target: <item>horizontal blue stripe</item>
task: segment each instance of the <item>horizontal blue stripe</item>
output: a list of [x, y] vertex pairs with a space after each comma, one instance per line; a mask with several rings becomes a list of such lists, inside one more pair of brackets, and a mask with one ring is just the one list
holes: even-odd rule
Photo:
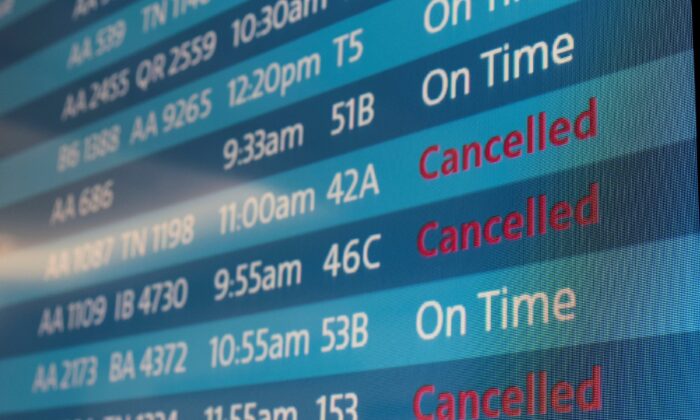
[[[0, 44], [2, 44], [2, 55], [0, 55], [0, 72], [10, 68], [14, 65], [21, 66], [20, 60], [32, 60], [32, 54], [44, 55], [49, 56], [49, 51], [55, 48], [61, 49], [61, 56], [53, 55], [52, 59], [61, 58], [56, 61], [43, 61], [43, 72], [49, 67], [53, 74], [65, 71], [65, 64], [68, 57], [69, 48], [65, 48], [69, 43], [58, 40], [74, 35], [90, 25], [89, 29], [78, 34], [72, 42], [99, 27], [105, 25], [106, 21], [101, 21], [94, 25], [90, 24], [99, 19], [103, 19], [129, 5], [129, 0], [113, 0], [92, 11], [89, 15], [73, 20], [74, 7], [77, 0], [59, 0], [55, 1], [39, 0], [15, 0], [19, 15], [12, 19], [12, 24], [0, 26]], [[36, 78], [41, 77], [34, 68], [26, 65], [25, 69], [32, 69], [31, 75]], [[23, 86], [27, 89], [31, 89], [32, 84]], [[4, 81], [0, 85], [6, 91]], [[32, 62], [37, 65], [37, 60]]]
[[[424, 200], [428, 205], [391, 213], [385, 208], [392, 203], [398, 210], [407, 199], [406, 194], [389, 195], [389, 202], [370, 201], [354, 208], [322, 211], [307, 218], [294, 221], [284, 233], [264, 228], [238, 232], [231, 238], [218, 237], [218, 222], [214, 220], [209, 230], [213, 235], [164, 257], [149, 257], [115, 266], [108, 275], [92, 274], [74, 280], [5, 282], [3, 295], [6, 304], [21, 299], [35, 298], [89, 285], [95, 288], [3, 309], [2, 337], [11, 337], [17, 344], [17, 348], [4, 350], [3, 354], [35, 350], [43, 346], [52, 347], [89, 340], [105, 338], [110, 334], [123, 334], [166, 327], [171, 324], [185, 323], [303, 303], [342, 294], [352, 294], [504, 267], [685, 235], [698, 232], [697, 192], [694, 143], [690, 141], [564, 172], [554, 172], [547, 176], [443, 201], [432, 201], [451, 195], [436, 190], [432, 200]], [[564, 198], [573, 202], [589, 192], [589, 184], [600, 181], [600, 224], [561, 233], [488, 247], [430, 260], [418, 256], [416, 241], [418, 231], [427, 221], [436, 220], [443, 225], [478, 220], [523, 209], [526, 197], [547, 192], [551, 204]], [[193, 299], [187, 310], [161, 318], [144, 319], [136, 323], [39, 339], [35, 336], [43, 308], [105, 293], [112, 302], [117, 291], [129, 286], [139, 291], [148, 283], [181, 277], [190, 279]], [[240, 300], [251, 302], [221, 311], [206, 304], [213, 299], [213, 276], [222, 267], [234, 269], [236, 264], [264, 257], [266, 265], [299, 258], [307, 268], [305, 286], [284, 291], [277, 296], [251, 297]], [[377, 233], [382, 235], [381, 243], [374, 247], [378, 259], [384, 264], [382, 270], [361, 274], [371, 280], [362, 283], [335, 284], [327, 290], [329, 276], [321, 270], [331, 244], [369, 236]], [[307, 234], [323, 228], [329, 229], [250, 249], [245, 248], [295, 235]], [[416, 189], [411, 194], [417, 198], [430, 196], [430, 188]], [[383, 273], [401, 276], [401, 281], [382, 283]], [[129, 271], [145, 274], [107, 284], [108, 280], [126, 276]], [[646, 171], [628, 175], [628, 167], [645, 167]], [[433, 233], [428, 240], [429, 245], [435, 244], [437, 235]], [[196, 259], [219, 253], [217, 257], [200, 261]], [[333, 216], [333, 212], [346, 213], [342, 219]], [[488, 175], [496, 184], [501, 176]], [[434, 272], [436, 263], [442, 267], [439, 273]], [[21, 326], [15, 324], [17, 318], [23, 319]], [[472, 179], [477, 186], [481, 180], [477, 177]], [[235, 255], [222, 253], [239, 250]], [[474, 203], [466, 211], [465, 203]]]
[[[55, 191], [0, 209], [0, 230], [12, 240], [13, 246], [19, 248], [73, 234], [180, 202], [364, 147], [439, 124], [445, 119], [437, 110], [429, 109], [408, 120], [397, 117], [407, 101], [393, 101], [385, 98], [399, 98], [404, 89], [403, 78], [382, 76], [382, 80], [348, 88], [344, 93], [335, 92], [271, 113], [236, 126], [178, 146], [161, 153], [91, 177]], [[405, 150], [410, 143], [417, 153], [394, 157], [397, 174], [405, 172], [401, 179], [412, 176], [422, 150], [435, 143], [435, 139], [456, 138], [455, 147], [466, 140], [451, 133], [463, 133], [484, 142], [498, 131], [495, 127], [502, 127], [503, 135], [515, 128], [524, 129], [526, 117], [546, 110], [552, 119], [564, 114], [573, 118], [587, 108], [589, 98], [599, 95], [601, 124], [606, 130], [601, 134], [607, 139], [621, 138], [628, 141], [613, 142], [614, 147], [604, 149], [601, 154], [622, 148], [617, 154], [658, 144], [671, 140], [692, 138], [696, 130], [694, 114], [693, 58], [691, 51], [682, 54], [616, 73], [504, 107], [433, 130], [420, 132], [362, 152], [368, 159], [375, 156], [392, 156], [399, 144]], [[281, 155], [224, 172], [222, 151], [229, 138], [238, 138], [243, 143], [243, 134], [264, 127], [268, 130], [278, 130], [301, 122], [304, 127], [304, 146]], [[328, 134], [333, 128], [331, 120], [319, 118], [339, 97], [355, 95], [363, 89], [374, 92], [376, 120], [370, 126], [329, 141]], [[78, 197], [83, 188], [102, 183], [111, 179], [116, 200], [108, 211], [56, 225], [48, 225], [57, 198], [73, 194]], [[484, 101], [477, 107], [461, 109], [461, 114], [471, 115], [480, 114], [490, 108], [519, 99], [523, 94], [509, 90], [510, 95], [499, 95], [495, 101]], [[168, 194], [153, 200], [152, 191], [169, 190]], [[668, 74], [674, 74], [674, 79], [663, 83]], [[625, 118], [620, 118], [619, 109], [625, 109]], [[196, 171], [197, 177], [183, 167]], [[562, 109], [560, 104], [567, 104], [569, 109]], [[632, 125], [627, 121], [640, 121]]]
[[[601, 367], [602, 412], [582, 413], [578, 410], [566, 417], [575, 419], [628, 418], [655, 420], [665, 418], [693, 420], [700, 416], [700, 408], [693, 396], [700, 394], [700, 384], [695, 377], [692, 362], [700, 357], [700, 334], [688, 333], [588, 345], [483, 358], [407, 367], [240, 388], [233, 388], [111, 403], [3, 416], [3, 420], [36, 420], [95, 417], [119, 414], [134, 416], [138, 413], [161, 410], [167, 412], [177, 409], [180, 419], [200, 418], [207, 407], [222, 405], [227, 413], [231, 404], [257, 402], [260, 408], [293, 406], [298, 410], [298, 418], [315, 418], [319, 416], [318, 398], [324, 395], [354, 393], [358, 399], [357, 415], [361, 419], [413, 418], [412, 403], [418, 389], [427, 384], [434, 384], [439, 393], [475, 390], [481, 395], [489, 388], [496, 387], [502, 390], [512, 385], [525, 390], [527, 373], [547, 371], [550, 390], [559, 380], [578, 385], [583, 381], [591, 378], [594, 365]], [[435, 399], [427, 396], [423, 410], [434, 408]], [[351, 400], [340, 400], [341, 408], [351, 407]], [[498, 408], [500, 399], [495, 398], [493, 406]]]
[[[642, 248], [633, 248], [493, 272], [344, 299], [147, 334], [0, 361], [0, 375], [14, 380], [0, 383], [0, 413], [110, 401], [117, 399], [141, 398], [231, 386], [246, 385], [495, 355], [609, 341], [697, 331], [700, 324], [700, 309], [694, 304], [700, 297], [700, 290], [694, 286], [700, 271], [700, 260], [695, 258], [699, 236], [690, 236], [674, 243], [647, 244]], [[244, 331], [268, 327], [270, 333], [306, 329], [310, 337], [308, 355], [275, 361], [268, 361], [212, 369], [209, 341], [212, 336], [233, 333], [238, 344]], [[525, 293], [544, 292], [552, 298], [559, 289], [568, 288], [576, 292], [575, 318], [569, 321], [557, 321], [552, 313], [548, 324], [525, 325], [527, 317], [521, 313], [521, 326], [503, 331], [497, 328], [487, 333], [484, 301], [476, 294], [507, 287], [510, 297]], [[136, 379], [124, 382], [110, 383], [108, 379], [110, 354], [115, 351], [133, 350], [137, 361], [148, 346], [183, 340], [189, 345], [185, 373], [149, 379], [138, 373]], [[81, 356], [96, 356], [100, 361], [97, 382], [89, 388], [32, 394], [36, 366]], [[445, 306], [463, 305], [467, 314], [466, 334], [462, 336], [455, 331], [451, 337], [442, 336], [432, 341], [420, 340], [415, 330], [417, 312], [423, 302], [434, 300]], [[368, 341], [362, 348], [324, 353], [320, 350], [326, 343], [321, 334], [324, 317], [353, 314], [364, 311], [368, 318]], [[385, 279], [390, 281], [401, 273], [393, 273]], [[659, 278], [664, 279], [664, 287], [658, 287]]]
[[[0, 185], [0, 197], [25, 197], [80, 178], [191, 140], [197, 137], [299, 101], [364, 78], [445, 48], [527, 19], [552, 9], [553, 3], [538, 3], [527, 8], [520, 14], [503, 15], [503, 19], [474, 21], [470, 31], [447, 31], [439, 37], [432, 38], [419, 31], [410, 32], [411, 40], [403, 33], [385, 31], [385, 23], [388, 15], [395, 19], [406, 19], [406, 25], [420, 25], [419, 13], [409, 14], [416, 3], [389, 2], [334, 26], [280, 47], [246, 62], [216, 73], [204, 80], [195, 82], [116, 114], [111, 117], [8, 158], [0, 164], [0, 176], [8, 174], [41, 181], [39, 186], [26, 186]], [[60, 174], [55, 170], [60, 146], [119, 123], [125, 133], [130, 131], [136, 116], [145, 116], [150, 110], [158, 113], [168, 103], [200, 91], [206, 88], [213, 88], [212, 95], [213, 111], [207, 120], [167, 134], [167, 141], [152, 141], [130, 147], [125, 139], [120, 150], [106, 158], [82, 164], [75, 168]], [[229, 109], [227, 87], [229, 80], [239, 74], [250, 74], [255, 68], [275, 62], [287, 62], [315, 52], [319, 53], [325, 63], [320, 78], [305, 81], [304, 87], [288, 92], [285, 97], [269, 96], [234, 110]], [[508, 31], [421, 61], [420, 68], [434, 66], [434, 59], [456, 54], [452, 59], [459, 65], [461, 54], [478, 55], [480, 49], [497, 45], [506, 37], [525, 38], [528, 31], [550, 36], [557, 32], [542, 31], [542, 25], [532, 22], [515, 32]], [[362, 61], [351, 67], [336, 68], [330, 63], [335, 63], [337, 54], [331, 39], [359, 28], [364, 28], [363, 41], [366, 46]], [[622, 67], [642, 63], [657, 57], [656, 53], [666, 56], [677, 50], [689, 49], [675, 43], [661, 44], [660, 51], [634, 57], [634, 63], [625, 63]], [[416, 84], [412, 93], [420, 95], [420, 84]], [[36, 168], [30, 174], [26, 172], [27, 165]], [[408, 81], [416, 79], [415, 68]], [[386, 55], [388, 50], [397, 52], [395, 56]], [[559, 19], [565, 19], [567, 14], [561, 14]], [[557, 8], [566, 3], [556, 2]], [[443, 108], [446, 116], [451, 115]]]

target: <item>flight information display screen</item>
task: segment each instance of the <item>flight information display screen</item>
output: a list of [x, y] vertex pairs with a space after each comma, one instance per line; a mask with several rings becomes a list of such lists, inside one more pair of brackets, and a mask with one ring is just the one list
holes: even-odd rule
[[700, 419], [700, 229], [692, 1], [683, 0], [0, 0], [0, 420], [120, 420], [593, 419]]

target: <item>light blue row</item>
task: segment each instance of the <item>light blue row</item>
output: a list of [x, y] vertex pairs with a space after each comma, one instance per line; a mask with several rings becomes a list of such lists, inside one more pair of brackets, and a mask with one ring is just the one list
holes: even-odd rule
[[[166, 25], [150, 30], [145, 34], [142, 29], [142, 9], [154, 0], [141, 0], [92, 24], [84, 29], [37, 52], [0, 72], [0, 86], [3, 92], [0, 96], [0, 115], [7, 113], [58, 88], [83, 77], [107, 65], [115, 62], [209, 18], [243, 3], [249, 0], [211, 0], [209, 4], [190, 10], [187, 14], [176, 19], [170, 17]], [[127, 26], [126, 38], [121, 46], [99, 57], [95, 57], [79, 66], [69, 69], [66, 65], [73, 43], [81, 44], [84, 37], [93, 37], [97, 31], [123, 18]], [[51, 77], [45, 77], [46, 69], [51, 69]]]
[[[647, 149], [695, 138], [694, 89], [687, 82], [693, 74], [693, 53], [684, 53], [458, 121], [410, 135], [243, 185], [175, 205], [51, 243], [10, 253], [0, 258], [0, 304], [4, 305], [119, 278], [339, 225], [540, 176]], [[588, 99], [595, 96], [599, 99], [599, 137], [585, 141], [574, 140], [566, 146], [472, 170], [468, 173], [427, 182], [420, 178], [418, 171], [419, 157], [428, 146], [438, 143], [445, 147], [479, 140], [484, 142], [494, 135], [504, 135], [515, 129], [525, 130], [525, 117], [545, 111], [551, 116], [575, 117], [588, 107]], [[120, 233], [127, 230], [151, 226], [190, 213], [196, 216], [196, 236], [190, 245], [135, 260], [122, 261], [115, 255], [107, 268], [50, 281], [42, 280], [46, 264], [51, 253], [111, 235], [116, 239], [115, 253], [121, 250]], [[316, 191], [315, 211], [287, 220], [263, 224], [225, 236], [220, 235], [219, 208], [235, 200], [241, 208], [246, 198], [270, 192], [284, 194], [311, 187]], [[334, 175], [349, 168], [365, 169], [369, 163], [374, 163], [381, 190], [380, 196], [369, 193], [365, 199], [339, 206], [324, 198]], [[664, 78], [669, 73], [676, 75], [673, 79]]]
[[[361, 79], [452, 46], [572, 3], [578, 0], [545, 1], [531, 0], [497, 16], [485, 16], [487, 9], [475, 8], [473, 19], [468, 28], [460, 27], [447, 29], [443, 32], [431, 36], [422, 30], [423, 2], [393, 1], [376, 7], [344, 21], [221, 71], [75, 131], [14, 155], [0, 162], [0, 178], [22, 179], [22, 183], [0, 183], [0, 207], [22, 199], [174, 146], [200, 136]], [[254, 70], [274, 62], [285, 63], [318, 52], [323, 60], [321, 76], [292, 87], [285, 97], [271, 95], [232, 109], [228, 105], [229, 101], [228, 84], [231, 79], [242, 74], [250, 75]], [[166, 104], [188, 96], [207, 88], [212, 88], [213, 110], [206, 120], [169, 133], [151, 141], [128, 146], [128, 137], [136, 116], [144, 116], [151, 110], [159, 115]], [[76, 168], [59, 174], [55, 169], [60, 146], [82, 138], [89, 134], [111, 126], [116, 123], [121, 124], [124, 133], [120, 149], [108, 157], [87, 163], [83, 162]], [[359, 62], [339, 68], [335, 66], [337, 54], [333, 39], [358, 28], [363, 28], [364, 55]], [[387, 31], [387, 18], [398, 27], [417, 28], [411, 31]]]
[[[502, 354], [696, 331], [700, 330], [700, 290], [697, 286], [700, 264], [697, 254], [700, 238], [689, 236], [681, 238], [463, 277], [349, 298], [124, 338], [50, 352], [4, 360], [0, 364], [0, 377], [13, 379], [0, 381], [0, 412], [6, 412], [109, 401], [287, 380]], [[229, 333], [235, 336], [239, 362], [247, 352], [242, 349], [243, 331], [268, 328], [270, 334], [306, 329], [310, 337], [308, 355], [213, 369], [210, 338]], [[33, 394], [32, 387], [37, 367], [85, 356], [95, 356], [99, 359], [98, 379], [93, 387]], [[513, 328], [513, 305], [511, 301], [509, 329], [501, 330], [499, 300], [493, 299], [492, 331], [486, 331], [485, 299], [476, 297], [480, 293], [505, 288], [509, 297], [544, 292], [549, 298], [548, 324], [542, 322], [541, 301], [535, 305], [533, 326], [528, 326], [527, 303], [520, 304], [519, 327]], [[322, 334], [322, 319], [342, 315], [350, 316], [363, 312], [368, 316], [366, 345], [327, 353], [320, 350], [330, 342]], [[148, 379], [137, 369], [147, 346], [183, 341], [188, 345], [185, 373]], [[437, 338], [431, 341], [420, 339], [416, 330], [418, 309], [427, 301], [438, 301], [445, 312], [448, 306], [462, 305], [466, 314], [466, 334], [462, 336], [459, 322], [453, 320], [452, 338], [446, 337], [445, 325]], [[109, 382], [109, 362], [112, 352], [133, 350], [137, 379], [114, 383]], [[576, 308], [560, 311], [558, 320], [553, 308], [556, 292], [568, 288], [575, 293]], [[425, 311], [423, 330], [429, 334], [435, 331], [437, 314], [433, 309]], [[340, 324], [330, 324], [330, 331], [337, 331]], [[571, 302], [570, 295], [559, 302]], [[364, 342], [361, 332], [356, 343]]]
[[[0, 19], [0, 29], [10, 24], [34, 11], [44, 5], [52, 1], [53, 0], [14, 0], [13, 10], [7, 15], [1, 18]], [[16, 42], [16, 40], [5, 40], [5, 42]]]

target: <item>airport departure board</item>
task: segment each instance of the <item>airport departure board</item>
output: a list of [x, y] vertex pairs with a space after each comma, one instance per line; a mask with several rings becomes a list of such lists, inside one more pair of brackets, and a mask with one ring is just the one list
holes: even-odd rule
[[36, 420], [559, 419], [700, 420], [700, 237], [692, 0], [0, 0], [0, 419]]

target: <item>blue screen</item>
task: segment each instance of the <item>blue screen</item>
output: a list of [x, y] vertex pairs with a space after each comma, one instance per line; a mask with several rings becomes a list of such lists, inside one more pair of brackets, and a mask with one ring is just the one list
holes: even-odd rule
[[700, 383], [695, 372], [700, 358], [700, 248], [693, 3], [687, 0], [0, 0], [0, 419], [117, 420], [595, 419], [700, 419]]

